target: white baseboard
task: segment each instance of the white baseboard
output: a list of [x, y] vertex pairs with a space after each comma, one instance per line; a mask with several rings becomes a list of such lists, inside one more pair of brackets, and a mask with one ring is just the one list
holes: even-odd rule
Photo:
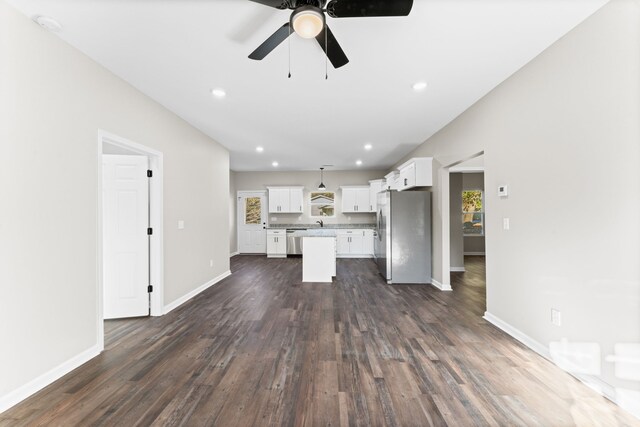
[[462, 267], [450, 267], [450, 272], [464, 272], [466, 271], [464, 266]]
[[15, 390], [5, 395], [0, 397], [0, 414], [15, 405], [44, 388], [85, 363], [96, 356], [100, 354], [99, 345], [97, 344], [90, 348], [71, 358], [47, 372]]
[[[548, 360], [555, 364], [552, 358], [548, 347], [530, 337], [521, 331], [514, 327], [487, 311], [484, 315], [483, 318], [492, 324]], [[619, 405], [616, 398], [615, 388], [598, 377], [590, 375], [578, 374], [566, 371], [592, 389], [613, 402]]]
[[227, 277], [231, 276], [231, 271], [226, 271], [226, 272], [213, 279], [209, 281], [185, 295], [170, 303], [164, 306], [163, 314], [167, 314], [178, 307], [202, 292], [221, 281]]
[[485, 256], [485, 252], [464, 252], [463, 255], [474, 256]]
[[545, 358], [551, 361], [551, 356], [548, 347], [538, 342], [514, 327], [487, 311], [484, 315], [483, 318], [498, 328], [502, 330], [520, 342]]
[[452, 291], [452, 289], [450, 285], [444, 285], [435, 279], [433, 277], [431, 280], [431, 285], [442, 291]]
[[236, 251], [237, 252], [234, 252], [230, 253], [230, 258], [240, 254], [240, 253]]

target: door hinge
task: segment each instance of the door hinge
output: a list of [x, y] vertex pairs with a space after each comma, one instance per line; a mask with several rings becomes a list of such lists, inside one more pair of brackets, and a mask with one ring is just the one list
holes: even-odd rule
[[153, 287], [152, 285], [148, 285], [148, 289], [147, 287], [148, 294], [149, 293], [153, 292]]
[[152, 228], [148, 228], [147, 231], [147, 235], [151, 235], [153, 234], [153, 230]]
[[153, 175], [153, 174], [152, 170], [147, 170], [147, 177], [151, 178]]

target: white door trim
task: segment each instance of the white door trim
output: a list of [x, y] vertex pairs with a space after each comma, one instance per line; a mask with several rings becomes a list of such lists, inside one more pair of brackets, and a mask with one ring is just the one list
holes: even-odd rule
[[[240, 231], [241, 233], [240, 225], [241, 221], [244, 221], [243, 216], [244, 212], [239, 208], [239, 204], [238, 200], [242, 195], [259, 193], [265, 195], [266, 209], [266, 216], [265, 227], [269, 226], [268, 225], [269, 212], [268, 209], [268, 203], [269, 203], [267, 190], [257, 190], [251, 191], [245, 190], [241, 190], [236, 192], [236, 201], [235, 199], [236, 207], [236, 245], [237, 251], [235, 254], [240, 254]], [[235, 256], [233, 254], [230, 256]]]
[[474, 158], [484, 155], [484, 150], [453, 162], [441, 168], [439, 173], [441, 218], [441, 227], [442, 233], [441, 240], [442, 254], [441, 258], [442, 266], [442, 286], [451, 291], [451, 280], [450, 249], [450, 177], [451, 169], [455, 170], [458, 165]]
[[153, 229], [150, 247], [150, 280], [153, 285], [153, 290], [150, 301], [150, 311], [152, 316], [161, 316], [163, 312], [163, 292], [164, 288], [163, 261], [163, 153], [153, 149], [99, 129], [98, 133], [97, 158], [98, 166], [97, 170], [98, 176], [97, 211], [97, 275], [96, 279], [97, 287], [97, 320], [98, 344], [101, 352], [104, 348], [103, 294], [103, 258], [102, 247], [103, 243], [102, 234], [103, 219], [102, 214], [102, 155], [104, 143], [115, 145], [148, 157], [149, 161], [149, 166], [153, 173], [150, 183], [149, 197], [150, 201], [150, 225]]

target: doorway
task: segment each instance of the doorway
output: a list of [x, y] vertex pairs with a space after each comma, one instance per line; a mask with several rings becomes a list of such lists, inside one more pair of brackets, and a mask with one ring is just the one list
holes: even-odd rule
[[[449, 194], [449, 269], [452, 284], [461, 283], [476, 283], [484, 285], [485, 279], [485, 213], [484, 158], [482, 154], [448, 168]], [[460, 280], [463, 273], [475, 274], [474, 280]]]
[[163, 156], [161, 152], [100, 130], [98, 134], [98, 181], [99, 185], [98, 200], [98, 269], [97, 288], [98, 334], [101, 349], [104, 348], [104, 319], [149, 316], [161, 316], [163, 311]]
[[242, 254], [266, 254], [266, 240], [267, 210], [267, 195], [266, 191], [238, 191], [237, 196], [238, 252]]

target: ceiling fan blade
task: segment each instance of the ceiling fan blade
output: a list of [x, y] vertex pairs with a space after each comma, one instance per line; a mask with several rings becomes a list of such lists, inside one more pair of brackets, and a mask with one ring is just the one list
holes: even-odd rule
[[[326, 25], [324, 30], [316, 37], [316, 39], [332, 64], [336, 69], [346, 65], [349, 61], [341, 47], [330, 29], [327, 25]], [[325, 30], [326, 32], [326, 43], [329, 47], [325, 46]]]
[[264, 42], [253, 52], [249, 56], [250, 59], [259, 60], [263, 59], [280, 44], [289, 37], [290, 33], [290, 24], [286, 23], [281, 27]]
[[286, 0], [250, 0], [250, 1], [261, 4], [279, 9], [287, 9], [288, 7], [288, 1]]
[[411, 12], [413, 4], [413, 0], [331, 0], [327, 5], [327, 11], [328, 15], [334, 18], [361, 17], [407, 16]]

